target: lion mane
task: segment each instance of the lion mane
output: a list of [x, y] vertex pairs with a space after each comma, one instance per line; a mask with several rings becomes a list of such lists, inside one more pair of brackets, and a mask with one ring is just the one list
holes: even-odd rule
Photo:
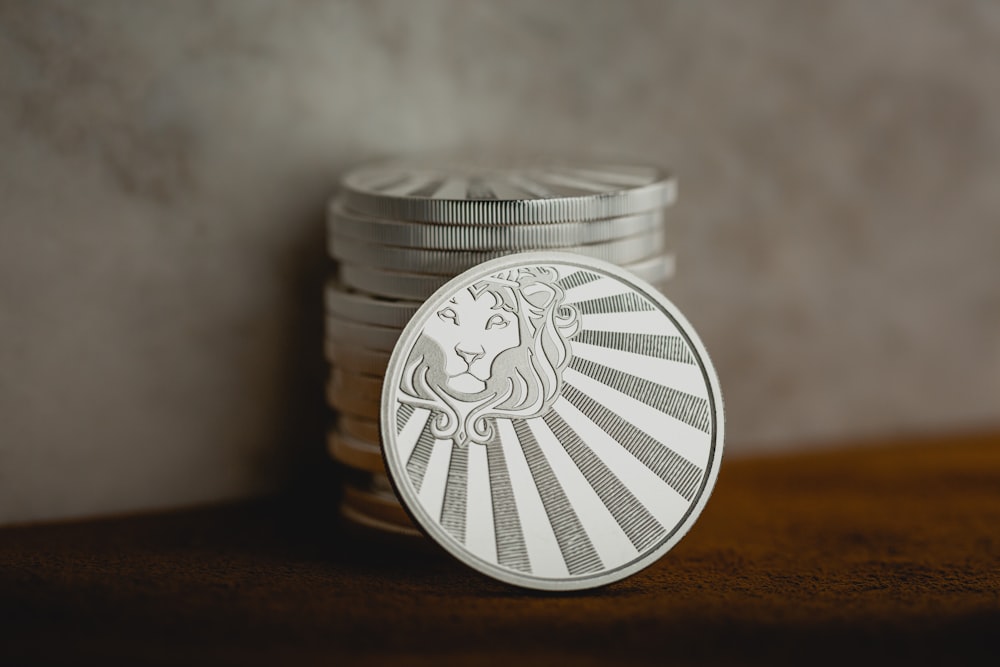
[[556, 282], [558, 275], [554, 269], [547, 267], [522, 267], [493, 275], [467, 288], [476, 299], [487, 293], [495, 296], [495, 308], [516, 315], [520, 338], [518, 346], [501, 352], [494, 361], [484, 390], [471, 394], [456, 392], [448, 387], [445, 371], [445, 355], [436, 341], [424, 334], [418, 338], [405, 365], [400, 384], [399, 401], [432, 411], [431, 430], [436, 439], [450, 439], [461, 448], [469, 443], [485, 444], [492, 436], [494, 418], [532, 418], [544, 415], [561, 393], [563, 372], [570, 361], [572, 353], [569, 341], [580, 329], [577, 309], [563, 303], [564, 291]]

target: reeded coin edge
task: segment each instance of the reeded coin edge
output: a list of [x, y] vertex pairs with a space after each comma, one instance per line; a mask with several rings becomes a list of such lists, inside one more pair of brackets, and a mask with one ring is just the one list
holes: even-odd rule
[[[430, 249], [395, 246], [353, 239], [329, 236], [328, 253], [334, 260], [361, 263], [372, 269], [429, 275], [451, 276], [492, 259], [509, 255], [510, 250], [492, 250], [478, 251]], [[662, 228], [656, 228], [613, 240], [551, 248], [555, 252], [567, 252], [598, 258], [618, 264], [630, 264], [661, 255], [665, 246], [666, 236]]]
[[[724, 446], [724, 407], [718, 377], [707, 351], [690, 322], [672, 302], [650, 283], [613, 264], [573, 254], [543, 251], [517, 254], [486, 262], [451, 279], [428, 298], [406, 326], [390, 359], [385, 376], [379, 411], [382, 435], [382, 454], [393, 489], [416, 526], [456, 559], [483, 574], [513, 585], [531, 589], [557, 591], [581, 590], [603, 586], [619, 581], [653, 564], [674, 547], [687, 533], [703, 511], [717, 479]], [[406, 474], [395, 447], [386, 442], [395, 432], [395, 411], [386, 407], [393, 402], [392, 393], [411, 349], [420, 333], [423, 321], [436, 306], [438, 301], [476, 278], [514, 267], [557, 264], [603, 273], [618, 280], [651, 299], [677, 327], [679, 332], [695, 354], [707, 386], [710, 411], [713, 417], [713, 432], [706, 472], [696, 494], [696, 500], [656, 547], [645, 552], [632, 561], [594, 575], [569, 576], [557, 579], [521, 574], [481, 559], [459, 545], [423, 507]]]
[[554, 251], [561, 247], [610, 241], [665, 227], [666, 221], [666, 208], [661, 208], [622, 217], [559, 223], [531, 224], [483, 225], [476, 226], [448, 223], [431, 223], [381, 219], [347, 210], [338, 197], [329, 204], [327, 216], [328, 237], [359, 239], [371, 243], [402, 247], [447, 250], [481, 251], [494, 250], [520, 250], [525, 251], [549, 249]]
[[394, 220], [451, 224], [477, 225], [510, 224], [540, 224], [595, 220], [633, 215], [672, 205], [676, 198], [676, 180], [664, 172], [663, 179], [646, 185], [615, 192], [532, 200], [432, 199], [378, 194], [356, 189], [349, 182], [350, 174], [342, 183], [342, 198], [348, 208], [357, 213]]

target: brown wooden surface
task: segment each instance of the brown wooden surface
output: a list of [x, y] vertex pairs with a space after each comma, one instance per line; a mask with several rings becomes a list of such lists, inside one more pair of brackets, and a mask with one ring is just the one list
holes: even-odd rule
[[474, 660], [499, 664], [608, 663], [953, 664], [1000, 656], [994, 637], [1000, 636], [1000, 436], [957, 438], [724, 463], [714, 498], [688, 537], [656, 565], [626, 581], [598, 591], [569, 595], [529, 593], [487, 580], [422, 543], [357, 532], [337, 523], [328, 494], [315, 491], [272, 501], [151, 516], [0, 530], [0, 664], [106, 662], [126, 664], [324, 664], [400, 662], [465, 664]]

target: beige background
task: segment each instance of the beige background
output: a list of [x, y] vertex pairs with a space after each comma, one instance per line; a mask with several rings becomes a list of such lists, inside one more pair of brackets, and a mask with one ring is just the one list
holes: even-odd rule
[[236, 497], [271, 490], [322, 461], [321, 277], [324, 273], [322, 207], [343, 168], [383, 154], [494, 145], [611, 153], [668, 163], [679, 173], [681, 200], [672, 215], [680, 272], [669, 293], [699, 328], [719, 368], [727, 401], [731, 453], [743, 454], [902, 433], [988, 428], [1000, 422], [1000, 4], [988, 2], [376, 2], [30, 2], [0, 2], [0, 522], [166, 507]]

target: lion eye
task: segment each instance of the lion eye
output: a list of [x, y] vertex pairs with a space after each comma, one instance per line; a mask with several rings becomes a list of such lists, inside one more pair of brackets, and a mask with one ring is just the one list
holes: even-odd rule
[[459, 319], [457, 313], [453, 309], [449, 307], [442, 310], [437, 313], [438, 317], [444, 320], [451, 320], [455, 325], [459, 324]]
[[494, 328], [494, 327], [501, 328], [508, 326], [508, 321], [499, 314], [495, 314], [487, 321], [486, 328], [488, 330]]

